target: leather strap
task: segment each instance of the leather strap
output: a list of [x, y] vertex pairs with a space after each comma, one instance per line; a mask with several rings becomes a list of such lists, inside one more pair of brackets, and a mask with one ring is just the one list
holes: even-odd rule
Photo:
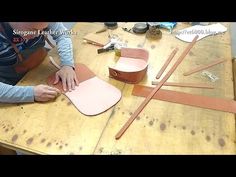
[[[228, 112], [232, 113], [236, 113], [236, 101], [210, 97], [198, 95], [169, 90], [160, 89], [154, 96], [153, 99], [175, 103], [191, 106], [198, 107], [206, 109], [210, 109], [220, 111]], [[152, 92], [154, 88], [145, 86], [137, 85], [135, 85], [132, 92], [132, 95], [137, 96], [146, 97]]]
[[[169, 86], [182, 87], [197, 88], [212, 89], [214, 89], [214, 87], [206, 84], [196, 83], [198, 84], [194, 83], [178, 83], [170, 82], [166, 82], [165, 81], [164, 86]], [[156, 85], [160, 82], [157, 81], [152, 81], [152, 85]]]
[[15, 44], [11, 42], [11, 44], [13, 48], [18, 56], [20, 61], [22, 62], [23, 61], [23, 57], [20, 53], [18, 49]]
[[[47, 53], [46, 49], [43, 47], [39, 48], [35, 51], [26, 59], [22, 56], [16, 45], [11, 41], [6, 33], [6, 32], [3, 25], [1, 23], [0, 26], [0, 30], [11, 45], [16, 53], [20, 61], [14, 67], [14, 68], [18, 73], [22, 73], [34, 68], [35, 67], [39, 65], [44, 59], [46, 57]], [[52, 48], [56, 47], [49, 41], [49, 40], [46, 35], [43, 35], [45, 39]]]
[[6, 33], [4, 28], [0, 23], [0, 30], [11, 45], [15, 51], [18, 57], [21, 62], [23, 61], [23, 57], [20, 53], [18, 49], [14, 43], [9, 39], [7, 34]]
[[187, 76], [192, 74], [206, 69], [216, 65], [226, 61], [225, 59], [221, 59], [216, 61], [215, 61], [205, 66], [203, 66], [197, 67], [189, 71], [184, 73], [184, 74], [182, 75]]
[[116, 135], [115, 138], [118, 139], [120, 138], [132, 123], [136, 118], [139, 114], [149, 102], [155, 94], [168, 79], [176, 69], [181, 62], [182, 62], [184, 58], [189, 52], [193, 46], [196, 42], [198, 38], [198, 35], [196, 35], [196, 36], [193, 40], [188, 46], [182, 53], [181, 55], [176, 62], [169, 71], [155, 88], [149, 94], [141, 104], [138, 108], [132, 115], [130, 118]]
[[55, 47], [55, 44], [54, 46], [48, 38], [47, 35], [44, 35], [44, 37], [48, 44], [53, 48]]
[[177, 52], [178, 50], [178, 48], [175, 48], [170, 55], [162, 67], [158, 73], [156, 77], [156, 79], [159, 79], [167, 67], [168, 65], [171, 61]]
[[[82, 82], [88, 80], [96, 76], [86, 65], [78, 63], [76, 63], [75, 66], [75, 72], [77, 77], [79, 81], [80, 84]], [[55, 80], [55, 74], [56, 72], [52, 74], [47, 78], [47, 82], [49, 86], [52, 86], [58, 88], [63, 94], [64, 92], [63, 88], [62, 83], [61, 81], [56, 84], [53, 84]]]

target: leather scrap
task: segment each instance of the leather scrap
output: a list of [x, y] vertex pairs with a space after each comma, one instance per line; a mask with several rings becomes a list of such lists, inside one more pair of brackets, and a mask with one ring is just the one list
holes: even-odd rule
[[[160, 89], [154, 96], [153, 99], [175, 103], [191, 106], [198, 107], [206, 109], [210, 109], [220, 111], [234, 113], [236, 113], [236, 101], [218, 98], [204, 96], [200, 95], [196, 95], [188, 93], [181, 92], [169, 90]], [[145, 86], [137, 85], [135, 85], [132, 92], [132, 95], [137, 96], [146, 97], [152, 92], [154, 88]]]

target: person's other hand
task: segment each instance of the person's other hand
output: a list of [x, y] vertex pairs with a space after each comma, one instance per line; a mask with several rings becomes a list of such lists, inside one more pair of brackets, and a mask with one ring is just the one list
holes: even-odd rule
[[65, 91], [67, 91], [67, 87], [69, 91], [71, 91], [75, 89], [75, 85], [79, 86], [79, 82], [76, 76], [76, 74], [72, 67], [70, 66], [62, 66], [60, 70], [56, 72], [56, 77], [54, 83], [55, 84], [57, 84], [61, 78], [63, 89]]
[[55, 98], [60, 94], [60, 90], [59, 90], [56, 88], [45, 85], [38, 85], [34, 87], [34, 97], [35, 101], [41, 102], [45, 102], [51, 100]]

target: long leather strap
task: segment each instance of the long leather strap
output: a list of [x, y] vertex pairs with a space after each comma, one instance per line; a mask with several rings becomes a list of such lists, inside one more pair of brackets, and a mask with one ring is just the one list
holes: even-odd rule
[[170, 55], [167, 60], [166, 60], [164, 64], [158, 73], [156, 77], [156, 79], [159, 79], [167, 67], [168, 65], [171, 61], [177, 52], [178, 50], [178, 48], [175, 48]]
[[[214, 89], [214, 87], [210, 85], [199, 83], [181, 83], [169, 82], [165, 82], [163, 86], [167, 86], [182, 87], [197, 88], [212, 89]], [[152, 81], [152, 85], [156, 85], [160, 82], [157, 81]]]
[[18, 56], [21, 62], [23, 61], [23, 57], [20, 53], [18, 49], [15, 44], [11, 42], [11, 44], [13, 48]]
[[226, 61], [225, 59], [221, 59], [216, 61], [215, 61], [205, 66], [203, 66], [197, 67], [189, 71], [184, 73], [184, 74], [182, 75], [187, 76], [194, 73], [198, 72], [211, 67]]
[[[220, 111], [228, 112], [232, 113], [236, 113], [236, 101], [232, 100], [229, 100], [218, 98], [209, 97], [205, 96], [197, 95], [186, 93], [176, 91], [160, 89], [154, 96], [153, 99], [175, 103], [191, 106], [198, 107], [206, 109], [210, 109]], [[135, 85], [132, 92], [132, 95], [144, 97], [146, 97], [151, 93], [154, 88], [145, 86], [137, 85]]]
[[171, 75], [176, 69], [181, 62], [182, 62], [184, 58], [189, 52], [193, 46], [196, 42], [199, 36], [197, 34], [196, 36], [193, 40], [183, 52], [176, 62], [169, 71], [155, 88], [146, 98], [141, 104], [138, 108], [132, 115], [130, 118], [120, 130], [116, 135], [115, 138], [118, 139], [120, 138], [132, 123], [136, 118], [139, 114], [144, 108], [155, 94], [168, 79]]

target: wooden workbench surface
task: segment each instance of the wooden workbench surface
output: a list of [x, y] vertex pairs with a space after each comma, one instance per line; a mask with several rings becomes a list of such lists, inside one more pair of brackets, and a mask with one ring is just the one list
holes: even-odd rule
[[[102, 23], [77, 23], [72, 31], [79, 33], [72, 36], [75, 60], [88, 66], [98, 77], [115, 86], [122, 91], [122, 99], [113, 107], [104, 113], [91, 117], [81, 114], [70, 102], [64, 95], [59, 96], [55, 101], [48, 103], [18, 104], [0, 104], [0, 143], [5, 146], [15, 149], [38, 154], [235, 154], [235, 121], [234, 114], [210, 110], [155, 100], [151, 100], [150, 102], [141, 113], [138, 119], [136, 119], [120, 140], [115, 140], [116, 134], [144, 99], [140, 97], [131, 96], [133, 85], [114, 80], [108, 77], [108, 66], [116, 64], [117, 58], [113, 52], [97, 54], [97, 47], [92, 45], [83, 43], [82, 37], [90, 32], [94, 32], [103, 27]], [[228, 29], [227, 33], [208, 37], [197, 42], [194, 47], [182, 63], [173, 74], [168, 81], [200, 83], [205, 83], [215, 85], [215, 89], [207, 89], [163, 87], [167, 89], [208, 96], [230, 99], [234, 99], [232, 73], [231, 52], [229, 30], [229, 24], [223, 23]], [[112, 34], [116, 34], [131, 47], [142, 46], [150, 52], [148, 73], [145, 78], [140, 84], [150, 86], [160, 68], [167, 57], [175, 47], [179, 48], [175, 61], [188, 44], [175, 38], [175, 36], [166, 30], [162, 30], [163, 34], [162, 39], [157, 41], [145, 40], [145, 35], [135, 35], [124, 31], [119, 27], [132, 27], [134, 23], [120, 23], [118, 29], [110, 31]], [[18, 85], [33, 85], [46, 83], [46, 77], [57, 70], [49, 63], [48, 56], [41, 65], [27, 74]], [[187, 71], [195, 66], [208, 63], [217, 58], [224, 58], [228, 61], [224, 63], [213, 67], [207, 70], [213, 73], [220, 78], [214, 83], [210, 82], [207, 78], [203, 77], [200, 72], [187, 76], [183, 76], [183, 72]], [[178, 23], [176, 30], [189, 26], [185, 23]], [[54, 48], [49, 54], [58, 60], [58, 56]], [[108, 32], [98, 34], [107, 38]]]

